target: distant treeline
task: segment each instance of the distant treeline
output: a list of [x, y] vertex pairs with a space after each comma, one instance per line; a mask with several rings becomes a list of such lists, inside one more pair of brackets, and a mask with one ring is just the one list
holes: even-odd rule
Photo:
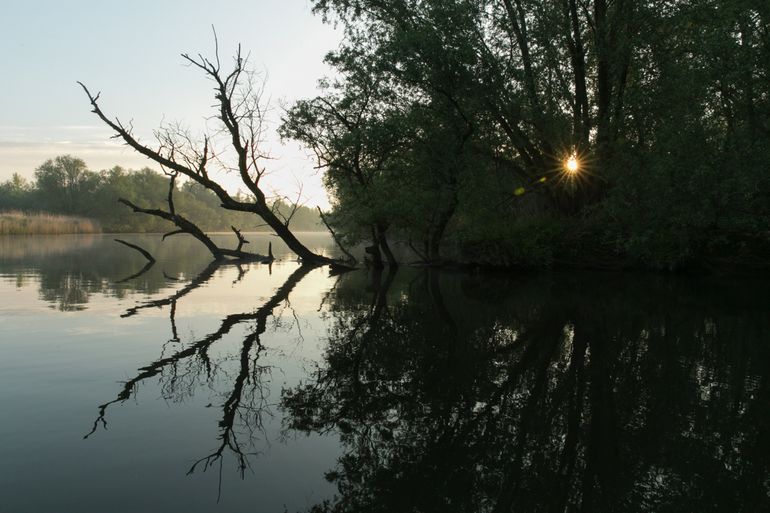
[[[31, 182], [17, 174], [0, 185], [0, 211], [43, 212], [91, 219], [99, 223], [105, 232], [160, 232], [169, 230], [172, 225], [156, 217], [132, 213], [130, 209], [118, 203], [118, 198], [123, 198], [146, 208], [167, 208], [168, 178], [152, 169], [128, 170], [118, 166], [99, 172], [88, 170], [83, 160], [70, 156], [61, 156], [46, 161], [36, 169], [34, 178]], [[229, 231], [232, 226], [244, 231], [257, 231], [268, 230], [254, 214], [229, 211], [222, 208], [214, 193], [189, 181], [178, 185], [174, 195], [176, 210], [206, 231]], [[323, 229], [316, 211], [300, 205], [291, 218], [290, 226], [296, 231], [311, 231]], [[274, 204], [275, 210], [283, 217], [291, 216], [292, 206], [278, 198]]]

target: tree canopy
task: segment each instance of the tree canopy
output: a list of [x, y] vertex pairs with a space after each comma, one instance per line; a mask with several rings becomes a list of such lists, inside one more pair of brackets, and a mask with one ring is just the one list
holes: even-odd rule
[[[763, 143], [770, 135], [770, 8], [765, 1], [745, 0], [652, 2], [552, 0], [314, 0], [314, 11], [345, 30], [342, 45], [326, 57], [335, 74], [321, 82], [321, 95], [297, 102], [285, 113], [282, 135], [301, 141], [315, 152], [336, 202], [332, 222], [352, 238], [368, 238], [381, 246], [386, 236], [410, 244], [421, 258], [432, 261], [448, 258], [500, 264], [541, 264], [610, 254], [614, 260], [671, 268], [691, 264], [705, 254], [718, 259], [745, 247], [747, 256], [768, 251], [769, 148]], [[564, 167], [572, 156], [574, 169]]]

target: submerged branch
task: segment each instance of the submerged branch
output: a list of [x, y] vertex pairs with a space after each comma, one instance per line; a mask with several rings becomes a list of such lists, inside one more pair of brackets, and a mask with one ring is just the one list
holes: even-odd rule
[[156, 261], [154, 257], [147, 251], [139, 246], [125, 241], [120, 239], [114, 239], [114, 241], [124, 245], [133, 249], [137, 251], [143, 255], [150, 263], [155, 263]]
[[147, 251], [139, 246], [125, 241], [120, 239], [114, 239], [114, 241], [131, 248], [142, 254], [148, 261], [146, 265], [139, 271], [127, 277], [117, 281], [114, 283], [124, 283], [139, 277], [149, 271], [154, 265], [156, 261], [152, 255]]

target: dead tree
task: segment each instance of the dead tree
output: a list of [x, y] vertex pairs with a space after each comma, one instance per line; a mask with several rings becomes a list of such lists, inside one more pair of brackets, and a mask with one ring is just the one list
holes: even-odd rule
[[156, 216], [173, 223], [177, 229], [163, 235], [163, 240], [170, 236], [185, 233], [192, 235], [206, 246], [216, 261], [221, 261], [227, 257], [239, 260], [257, 261], [269, 264], [273, 260], [272, 255], [266, 256], [242, 251], [243, 244], [248, 243], [238, 230], [233, 227], [238, 239], [238, 246], [234, 250], [220, 247], [209, 238], [198, 226], [181, 215], [177, 213], [173, 199], [173, 194], [176, 188], [175, 183], [177, 172], [168, 173], [169, 179], [169, 189], [167, 197], [168, 210], [142, 208], [127, 200], [122, 198], [118, 200], [136, 212]]
[[[259, 164], [266, 156], [259, 148], [263, 132], [264, 110], [261, 99], [261, 90], [255, 86], [253, 76], [247, 69], [247, 59], [242, 57], [239, 46], [230, 72], [222, 71], [217, 48], [213, 61], [201, 55], [194, 57], [182, 53], [182, 58], [191, 65], [201, 70], [214, 84], [216, 113], [214, 117], [221, 125], [217, 134], [224, 136], [227, 150], [218, 151], [213, 149], [212, 138], [206, 135], [201, 143], [196, 143], [186, 131], [174, 126], [162, 126], [155, 133], [158, 145], [153, 148], [141, 142], [133, 135], [131, 125], [125, 125], [117, 118], [111, 119], [99, 107], [100, 94], [93, 95], [82, 82], [78, 82], [88, 97], [94, 113], [114, 131], [114, 136], [136, 151], [157, 163], [171, 176], [182, 175], [216, 194], [224, 209], [257, 214], [272, 229], [303, 262], [311, 264], [339, 263], [333, 259], [314, 253], [297, 239], [288, 226], [274, 211], [260, 185], [266, 169]], [[173, 221], [182, 232], [190, 233], [204, 243], [216, 258], [223, 258], [230, 251], [219, 248], [194, 225], [174, 212], [171, 203], [169, 212], [141, 208], [122, 199], [135, 211], [157, 216]], [[235, 171], [249, 194], [247, 198], [231, 194], [216, 180], [216, 172]], [[234, 155], [235, 163], [223, 162], [226, 154]]]

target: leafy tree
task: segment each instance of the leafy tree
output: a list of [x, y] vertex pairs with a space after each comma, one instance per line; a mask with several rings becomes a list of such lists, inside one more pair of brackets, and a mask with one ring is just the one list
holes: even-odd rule
[[26, 179], [17, 173], [14, 173], [11, 179], [0, 184], [0, 205], [7, 209], [20, 209], [26, 204], [30, 202], [31, 186]]
[[[337, 72], [320, 97], [298, 103], [288, 113], [283, 132], [316, 150], [327, 169], [327, 180], [336, 197], [334, 220], [345, 233], [361, 237], [373, 220], [387, 224], [390, 237], [423, 240], [425, 258], [436, 260], [438, 240], [456, 242], [455, 259], [492, 252], [491, 263], [574, 261], [608, 255], [620, 265], [667, 267], [704, 264], [704, 259], [722, 259], [739, 247], [743, 262], [769, 253], [768, 223], [768, 146], [762, 142], [770, 132], [770, 67], [770, 18], [766, 2], [751, 0], [649, 2], [490, 0], [315, 0], [314, 10], [346, 30], [342, 46], [326, 58]], [[354, 161], [358, 152], [369, 157], [366, 164], [377, 163], [378, 187], [350, 187], [337, 169]], [[380, 130], [400, 142], [394, 158], [371, 141]], [[576, 155], [576, 170], [565, 167], [569, 155]]]
[[48, 160], [35, 170], [35, 176], [38, 195], [41, 209], [70, 214], [82, 213], [87, 206], [87, 199], [95, 188], [98, 178], [95, 174], [87, 170], [85, 163], [82, 159], [67, 155]]

